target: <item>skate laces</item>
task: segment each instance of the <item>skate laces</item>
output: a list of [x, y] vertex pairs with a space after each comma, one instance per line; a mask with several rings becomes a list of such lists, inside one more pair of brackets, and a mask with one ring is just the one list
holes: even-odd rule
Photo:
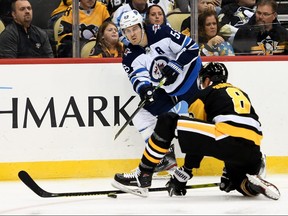
[[138, 166], [137, 168], [135, 168], [132, 172], [128, 173], [123, 173], [123, 176], [126, 178], [131, 178], [129, 179], [136, 178], [137, 180], [138, 183], [138, 177], [141, 173], [140, 169], [139, 168]]

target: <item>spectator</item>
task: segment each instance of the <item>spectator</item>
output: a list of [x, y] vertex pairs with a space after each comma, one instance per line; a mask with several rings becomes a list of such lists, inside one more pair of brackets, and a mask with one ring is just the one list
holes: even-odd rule
[[[86, 41], [96, 37], [96, 35], [101, 24], [106, 20], [110, 18], [110, 16], [106, 6], [102, 3], [95, 0], [80, 0], [79, 9], [79, 28], [80, 42], [86, 42]], [[61, 18], [60, 29], [63, 29], [58, 34], [58, 57], [72, 57], [72, 25], [73, 19], [72, 14], [72, 6], [69, 6], [65, 13]]]
[[228, 56], [234, 55], [234, 53], [232, 45], [227, 41], [225, 37], [219, 35], [219, 24], [216, 12], [212, 10], [207, 10], [205, 11], [199, 15], [198, 20], [198, 32], [199, 40], [198, 40], [200, 48], [200, 55], [209, 56], [219, 56], [230, 55]]
[[174, 11], [178, 11], [183, 12], [185, 13], [190, 12], [191, 8], [190, 7], [190, 0], [175, 0], [175, 7]]
[[28, 0], [17, 0], [13, 1], [11, 7], [13, 19], [12, 23], [8, 25], [5, 29], [0, 35], [0, 58], [37, 58], [54, 57], [47, 33], [40, 28], [31, 24], [33, 16], [32, 6]]
[[[205, 0], [198, 0], [198, 5], [197, 3], [198, 9], [198, 16], [202, 13], [207, 10], [211, 10], [216, 11], [216, 9], [214, 5], [207, 2], [209, 1]], [[191, 24], [191, 18], [190, 16], [183, 20], [183, 21], [181, 25], [181, 33], [187, 35], [185, 36], [190, 36], [191, 32], [190, 30]]]
[[107, 7], [108, 10], [111, 16], [113, 16], [114, 12], [120, 7], [125, 4], [129, 4], [130, 2], [130, 0], [108, 0]]
[[212, 157], [222, 161], [225, 167], [225, 172], [220, 179], [221, 183], [219, 189], [226, 192], [236, 190], [245, 196], [254, 197], [260, 194], [277, 201], [281, 195], [277, 187], [271, 183], [263, 179], [262, 174], [265, 173], [265, 164], [262, 159], [263, 155], [260, 147], [263, 136], [261, 126], [258, 115], [255, 111], [247, 94], [240, 89], [227, 82], [228, 75], [228, 71], [226, 67], [223, 63], [206, 63], [199, 73], [198, 80], [200, 90], [189, 104], [188, 112], [192, 117], [180, 116], [175, 113], [164, 113], [159, 116], [153, 133], [150, 137], [143, 153], [141, 161], [138, 167], [134, 173], [115, 173], [113, 186], [127, 192], [144, 197], [148, 197], [148, 188], [151, 186], [153, 173], [158, 161], [163, 157], [163, 152], [167, 151], [173, 138], [177, 138], [180, 146], [181, 152], [185, 154], [184, 165], [176, 169], [166, 185], [169, 196], [186, 196], [186, 191], [185, 187], [189, 179], [193, 177], [192, 170], [200, 167], [201, 162], [205, 156]]
[[233, 44], [234, 50], [237, 55], [248, 55], [252, 54], [261, 55], [286, 54], [288, 54], [288, 49], [287, 45], [288, 39], [288, 33], [287, 29], [280, 24], [277, 19], [277, 10], [278, 4], [273, 0], [259, 0], [257, 3], [257, 7], [255, 15], [251, 18], [247, 24], [239, 28], [235, 36]]
[[165, 16], [174, 9], [174, 0], [149, 0], [149, 3], [152, 4], [158, 5], [163, 9]]
[[101, 57], [122, 57], [123, 55], [123, 45], [119, 40], [119, 36], [117, 26], [111, 21], [105, 21], [100, 27], [97, 34], [96, 40], [96, 44], [91, 53], [90, 57], [98, 58]]
[[247, 23], [254, 13], [256, 8], [256, 0], [237, 0], [233, 3], [228, 4], [224, 6], [223, 6], [218, 16], [218, 18], [220, 25], [220, 31], [223, 35], [227, 36], [230, 43], [233, 44], [234, 37], [239, 27]]
[[0, 0], [0, 18], [3, 22], [5, 26], [6, 26], [12, 22], [13, 20], [13, 18], [11, 14], [11, 4], [13, 0]]
[[152, 5], [148, 7], [146, 14], [146, 18], [145, 23], [148, 24], [155, 24], [162, 25], [162, 24], [166, 25], [167, 23], [167, 19], [165, 15], [164, 11], [162, 7], [158, 5]]
[[221, 7], [222, 7], [228, 4], [233, 3], [236, 1], [234, 0], [222, 0], [221, 3]]
[[61, 0], [61, 1], [58, 7], [52, 12], [50, 17], [48, 21], [48, 27], [49, 29], [53, 29], [54, 27], [54, 23], [61, 17], [62, 17], [66, 10], [71, 4], [72, 6], [72, 0]]

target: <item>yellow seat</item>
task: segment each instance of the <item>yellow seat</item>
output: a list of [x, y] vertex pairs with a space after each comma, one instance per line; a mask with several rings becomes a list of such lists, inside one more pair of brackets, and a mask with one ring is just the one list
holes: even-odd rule
[[191, 15], [190, 13], [176, 12], [172, 12], [168, 14], [167, 13], [167, 18], [168, 22], [171, 26], [174, 29], [180, 32], [181, 30], [181, 25], [184, 19], [185, 19]]
[[83, 45], [81, 49], [81, 58], [85, 58], [89, 57], [90, 54], [93, 48], [96, 44], [96, 40], [94, 39], [95, 40], [90, 40]]
[[5, 26], [2, 20], [0, 20], [0, 34], [5, 28]]

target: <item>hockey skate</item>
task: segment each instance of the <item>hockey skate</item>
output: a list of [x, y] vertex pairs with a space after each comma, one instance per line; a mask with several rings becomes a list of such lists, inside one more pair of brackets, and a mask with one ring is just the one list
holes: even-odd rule
[[262, 154], [261, 162], [260, 171], [259, 169], [259, 174], [258, 175], [262, 178], [264, 178], [262, 179], [266, 178], [266, 155], [264, 154]]
[[176, 161], [174, 148], [174, 144], [172, 144], [169, 149], [168, 152], [163, 158], [157, 165], [154, 170], [153, 179], [157, 179], [158, 178], [162, 179], [165, 178], [170, 178], [170, 175], [172, 175], [177, 167], [177, 163]]
[[148, 188], [151, 186], [152, 178], [153, 173], [141, 171], [138, 166], [134, 172], [128, 173], [119, 173], [115, 174], [114, 179], [113, 183], [112, 181], [112, 186], [121, 190], [125, 192], [133, 194], [142, 197], [148, 197]]
[[268, 182], [263, 179], [258, 175], [252, 175], [246, 174], [247, 177], [250, 184], [249, 183], [250, 188], [256, 192], [260, 193], [269, 198], [274, 200], [278, 200], [280, 197], [280, 193], [277, 187], [271, 183]]

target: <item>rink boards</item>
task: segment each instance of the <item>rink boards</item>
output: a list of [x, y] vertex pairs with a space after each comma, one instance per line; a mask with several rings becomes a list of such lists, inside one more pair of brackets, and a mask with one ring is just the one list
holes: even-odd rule
[[[122, 67], [120, 59], [113, 60], [81, 59], [43, 59], [41, 60], [0, 60], [0, 67], [0, 155], [0, 180], [16, 179], [18, 171], [23, 169], [28, 171], [38, 178], [102, 177], [113, 176], [115, 172], [129, 171], [137, 166], [142, 155], [144, 144], [141, 137], [133, 126], [128, 126], [116, 141], [114, 135], [126, 121], [125, 116], [132, 114], [140, 101], [134, 92]], [[262, 144], [262, 151], [267, 154], [268, 172], [275, 173], [287, 173], [287, 162], [288, 148], [285, 141], [288, 104], [286, 86], [288, 62], [288, 58], [280, 57], [231, 58], [227, 57], [214, 59], [225, 63], [229, 71], [229, 81], [248, 93], [256, 110], [259, 114], [264, 136]], [[200, 169], [195, 171], [195, 175], [218, 175], [221, 170], [222, 163], [212, 158], [205, 158]], [[176, 142], [176, 152], [179, 163], [183, 163], [183, 157]], [[185, 113], [185, 104], [181, 104], [175, 108], [179, 113]], [[202, 58], [206, 62], [212, 59]]]

